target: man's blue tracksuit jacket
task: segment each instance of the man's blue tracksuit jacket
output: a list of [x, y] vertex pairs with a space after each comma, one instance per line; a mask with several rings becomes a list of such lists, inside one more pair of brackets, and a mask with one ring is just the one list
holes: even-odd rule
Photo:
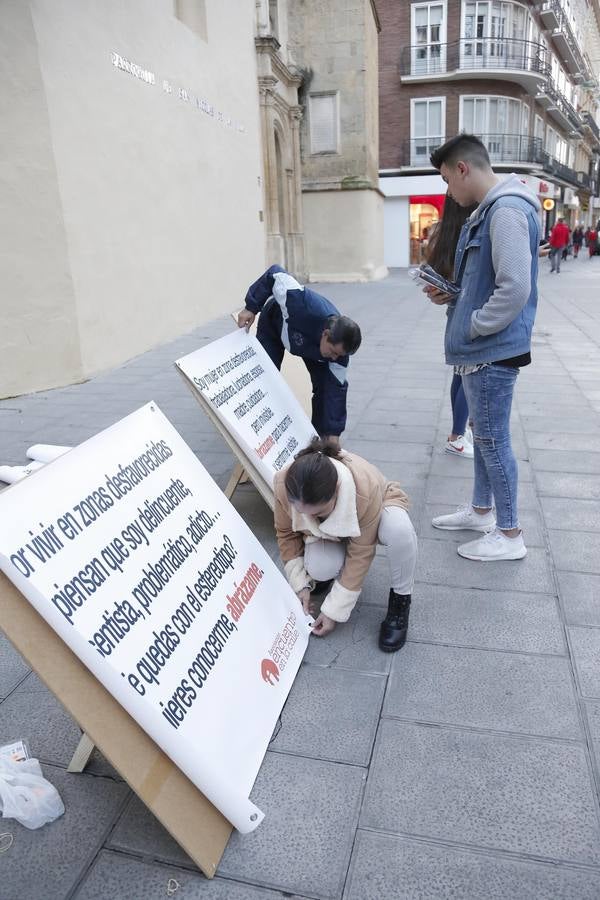
[[340, 357], [337, 361], [322, 359], [320, 352], [320, 341], [329, 317], [341, 314], [328, 299], [300, 284], [280, 266], [274, 264], [249, 288], [245, 300], [245, 308], [256, 314], [260, 313], [256, 336], [276, 366], [280, 370], [285, 350], [303, 359], [311, 378], [313, 392], [312, 401], [312, 424], [320, 435], [339, 435], [344, 431], [346, 420], [347, 372], [349, 356]]

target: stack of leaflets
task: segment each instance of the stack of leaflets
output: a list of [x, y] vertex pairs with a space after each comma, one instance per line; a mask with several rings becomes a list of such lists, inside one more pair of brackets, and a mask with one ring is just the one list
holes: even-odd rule
[[15, 762], [22, 762], [30, 758], [29, 749], [26, 741], [22, 740], [18, 740], [2, 746], [0, 746], [0, 757], [7, 757], [11, 759]]
[[409, 270], [410, 277], [417, 282], [434, 287], [442, 292], [455, 297], [460, 293], [461, 288], [455, 283], [445, 278], [434, 270], [432, 267], [426, 264], [420, 266]]

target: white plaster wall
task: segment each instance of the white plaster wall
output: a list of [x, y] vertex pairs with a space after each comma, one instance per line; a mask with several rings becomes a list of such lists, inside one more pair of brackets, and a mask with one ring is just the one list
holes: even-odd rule
[[379, 187], [381, 191], [386, 197], [393, 196], [428, 195], [434, 195], [445, 194], [447, 190], [447, 186], [439, 174], [431, 174], [427, 175], [399, 176], [380, 177], [379, 182]]
[[410, 240], [410, 214], [408, 197], [386, 197], [384, 204], [384, 262], [387, 267], [405, 267], [409, 266]]
[[15, 0], [3, 0], [1, 14], [0, 41], [0, 245], [1, 312], [0, 343], [0, 397], [13, 396], [28, 388], [74, 380], [81, 377], [81, 362], [74, 290], [72, 282], [49, 123], [37, 55], [34, 28], [28, 4]]
[[[206, 0], [206, 41], [175, 17], [173, 0], [33, 0], [29, 3], [10, 0], [2, 5], [15, 22], [4, 63], [14, 76], [11, 117], [20, 127], [23, 143], [35, 143], [42, 132], [46, 138], [44, 152], [52, 159], [27, 187], [22, 180], [20, 204], [27, 207], [31, 232], [22, 265], [36, 268], [40, 283], [51, 283], [59, 268], [66, 287], [37, 297], [27, 284], [15, 285], [15, 301], [10, 317], [18, 331], [23, 309], [41, 335], [49, 313], [68, 322], [67, 333], [78, 336], [81, 378], [111, 366], [240, 305], [248, 284], [261, 272], [265, 264], [263, 225], [259, 222], [261, 169], [253, 3], [241, 4], [236, 0]], [[22, 391], [73, 381], [73, 365], [67, 351], [36, 339], [37, 367], [20, 373]], [[37, 100], [40, 113], [25, 123], [19, 115], [18, 100], [34, 67], [38, 68]], [[245, 127], [244, 133], [217, 121], [178, 97], [179, 87], [205, 100]], [[153, 86], [112, 65], [111, 50], [155, 74]], [[62, 226], [66, 244], [63, 261], [49, 260], [43, 228], [54, 230], [57, 241]], [[162, 79], [169, 79], [173, 93], [163, 92]], [[22, 9], [31, 9], [29, 28]], [[64, 363], [56, 370], [57, 357]]]

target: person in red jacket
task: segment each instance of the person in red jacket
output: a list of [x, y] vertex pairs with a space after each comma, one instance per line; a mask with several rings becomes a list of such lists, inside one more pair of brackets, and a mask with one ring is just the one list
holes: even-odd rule
[[585, 233], [585, 237], [588, 249], [590, 259], [596, 253], [597, 245], [598, 233], [592, 224]]
[[551, 248], [550, 256], [551, 266], [551, 272], [555, 272], [560, 273], [560, 265], [563, 249], [568, 245], [570, 237], [570, 231], [563, 218], [559, 218], [557, 222], [552, 229], [550, 234], [549, 241]]

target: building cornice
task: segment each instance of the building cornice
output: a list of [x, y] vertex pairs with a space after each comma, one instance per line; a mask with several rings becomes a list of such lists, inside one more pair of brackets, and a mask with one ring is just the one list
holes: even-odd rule
[[334, 183], [325, 184], [303, 179], [302, 182], [302, 193], [352, 193], [368, 191], [385, 198], [385, 195], [379, 187], [370, 183], [350, 188], [344, 188], [340, 185], [332, 184]]
[[273, 74], [284, 84], [288, 87], [299, 87], [302, 82], [302, 77], [296, 74], [284, 63], [279, 54], [280, 44], [274, 36], [268, 35], [269, 36], [255, 37], [255, 45], [257, 54], [265, 56], [269, 58]]

